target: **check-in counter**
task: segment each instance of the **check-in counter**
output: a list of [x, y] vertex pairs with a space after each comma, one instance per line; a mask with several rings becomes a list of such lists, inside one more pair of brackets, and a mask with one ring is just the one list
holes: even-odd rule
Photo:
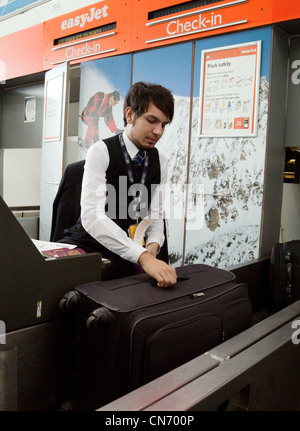
[[[2, 198], [0, 198], [0, 263], [1, 273], [0, 296], [0, 319], [6, 332], [6, 343], [0, 347], [0, 410], [56, 410], [65, 399], [70, 387], [70, 373], [74, 323], [70, 314], [66, 320], [59, 308], [59, 303], [64, 294], [77, 285], [102, 279], [102, 259], [100, 254], [94, 253], [54, 259], [45, 259]], [[6, 375], [5, 380], [1, 380], [1, 374]], [[10, 373], [4, 372], [9, 365]]]

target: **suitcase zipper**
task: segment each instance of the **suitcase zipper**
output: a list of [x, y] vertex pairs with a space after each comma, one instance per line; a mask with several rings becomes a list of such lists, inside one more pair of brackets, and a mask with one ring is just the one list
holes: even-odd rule
[[[206, 295], [205, 291], [206, 292], [221, 285], [226, 284], [234, 283], [234, 280], [227, 281], [221, 281], [218, 283], [208, 286], [204, 288], [200, 292], [186, 293], [181, 293], [176, 296], [171, 297], [166, 297], [166, 299], [161, 298], [154, 302], [143, 304], [139, 306], [130, 307], [125, 309], [120, 309], [119, 307], [115, 307], [109, 303], [105, 302], [98, 301], [99, 304], [107, 308], [112, 311], [123, 312], [130, 312], [138, 310], [145, 309], [160, 304], [166, 303], [170, 301], [174, 301], [189, 296], [193, 299]], [[237, 288], [235, 283], [231, 289]], [[243, 286], [243, 283], [239, 284]], [[140, 283], [136, 283], [137, 285]]]
[[[155, 317], [164, 314], [170, 313], [170, 312], [183, 310], [190, 307], [196, 306], [199, 304], [197, 303], [191, 303], [189, 304], [175, 308], [171, 310], [162, 310], [152, 315], [153, 314], [144, 314], [146, 315], [140, 317], [140, 319], [136, 320], [136, 321], [131, 330], [131, 334], [130, 336], [132, 339], [132, 334], [136, 325], [142, 320], [149, 317]], [[210, 300], [215, 299], [237, 288], [245, 285], [242, 282], [241, 284], [235, 285], [233, 286], [229, 289], [223, 292], [217, 294], [213, 296], [209, 297], [200, 303], [204, 303]], [[205, 295], [205, 293], [201, 292], [198, 293], [188, 295], [190, 296], [194, 295], [193, 296], [193, 298], [200, 297]], [[144, 308], [146, 309], [157, 304], [151, 304], [140, 308]], [[181, 297], [182, 297], [187, 295], [182, 295]], [[177, 297], [176, 299], [181, 298]]]
[[193, 298], [197, 298], [205, 295], [205, 293], [203, 292], [197, 292], [199, 293], [194, 293], [189, 295]]

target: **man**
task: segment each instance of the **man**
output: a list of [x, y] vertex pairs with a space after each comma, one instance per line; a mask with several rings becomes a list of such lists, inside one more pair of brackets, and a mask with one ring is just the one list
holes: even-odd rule
[[[132, 86], [126, 96], [124, 104], [124, 119], [125, 129], [123, 133], [96, 143], [89, 148], [86, 159], [82, 186], [81, 203], [81, 216], [76, 225], [67, 232], [61, 242], [70, 242], [79, 246], [89, 252], [100, 252], [112, 261], [112, 270], [116, 278], [136, 273], [136, 264], [157, 281], [158, 287], [169, 287], [177, 282], [176, 269], [156, 257], [164, 241], [163, 204], [160, 194], [163, 188], [158, 186], [167, 183], [167, 161], [158, 151], [155, 146], [163, 134], [166, 125], [172, 121], [174, 110], [174, 98], [168, 90], [159, 85], [138, 82]], [[157, 215], [146, 231], [145, 246], [137, 243], [128, 235], [128, 231], [141, 219], [142, 208], [151, 206], [151, 214]], [[143, 153], [141, 166], [135, 166], [134, 159], [140, 149]], [[140, 193], [136, 193], [136, 184], [144, 186], [139, 188]], [[113, 207], [114, 211], [109, 214], [109, 207]]]
[[99, 140], [99, 118], [103, 117], [105, 123], [108, 127], [112, 133], [118, 133], [119, 131], [116, 125], [113, 115], [112, 108], [117, 105], [120, 99], [120, 94], [116, 90], [108, 94], [103, 93], [105, 92], [98, 92], [93, 96], [89, 100], [87, 105], [82, 112], [81, 117], [82, 120], [88, 127], [86, 132], [85, 143], [88, 146]]

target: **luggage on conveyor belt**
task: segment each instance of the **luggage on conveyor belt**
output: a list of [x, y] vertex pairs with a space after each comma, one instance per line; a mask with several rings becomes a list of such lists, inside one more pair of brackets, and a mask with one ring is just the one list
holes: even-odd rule
[[252, 309], [247, 287], [236, 282], [234, 274], [229, 271], [199, 264], [177, 268], [178, 281], [174, 286], [165, 289], [159, 288], [146, 273], [120, 279], [84, 284], [65, 295], [60, 304], [61, 309], [66, 310], [72, 308], [72, 304], [77, 305], [77, 323], [75, 338], [75, 370], [73, 398], [79, 409], [93, 410], [129, 392], [203, 353], [247, 328], [251, 325]]
[[274, 304], [281, 306], [286, 306], [299, 299], [300, 299], [300, 239], [291, 241], [275, 244], [272, 250], [270, 277], [271, 293]]

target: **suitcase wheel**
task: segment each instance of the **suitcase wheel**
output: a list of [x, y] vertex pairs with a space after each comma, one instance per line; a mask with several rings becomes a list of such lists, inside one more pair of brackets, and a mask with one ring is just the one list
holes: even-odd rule
[[104, 326], [105, 327], [112, 325], [115, 320], [115, 318], [111, 311], [110, 311], [104, 307], [100, 307], [92, 312], [86, 322], [86, 325], [88, 329], [97, 329]]
[[79, 292], [75, 291], [70, 291], [65, 294], [61, 300], [60, 299], [59, 306], [60, 310], [64, 312], [79, 305], [81, 301], [81, 297], [79, 293]]

